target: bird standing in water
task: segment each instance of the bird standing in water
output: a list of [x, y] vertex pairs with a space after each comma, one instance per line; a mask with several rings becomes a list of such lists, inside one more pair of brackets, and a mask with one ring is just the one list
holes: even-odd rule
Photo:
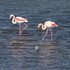
[[[19, 23], [19, 35], [21, 35], [23, 30], [24, 30], [29, 26], [24, 22], [28, 22], [28, 20], [24, 18], [20, 17], [15, 17], [12, 13], [9, 18], [10, 20], [12, 17], [12, 23], [15, 24]], [[22, 29], [21, 23], [24, 23], [25, 27]]]
[[44, 24], [40, 23], [39, 25], [38, 23], [38, 28], [42, 27], [42, 31], [43, 30], [47, 29], [46, 33], [43, 37], [42, 40], [44, 40], [44, 39], [48, 33], [48, 29], [50, 29], [51, 35], [51, 40], [53, 40], [52, 32], [51, 28], [57, 26], [55, 27], [59, 26], [54, 22], [50, 21], [46, 21]]

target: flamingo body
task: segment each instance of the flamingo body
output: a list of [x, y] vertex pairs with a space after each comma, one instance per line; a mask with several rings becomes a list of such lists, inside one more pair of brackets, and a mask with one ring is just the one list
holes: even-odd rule
[[[28, 22], [28, 20], [24, 18], [20, 17], [15, 17], [12, 13], [9, 18], [10, 20], [12, 17], [12, 23], [15, 24], [19, 23], [19, 35], [21, 35], [23, 30], [25, 29], [29, 26], [26, 24], [25, 23], [25, 22]], [[22, 29], [20, 23], [24, 23], [25, 27], [26, 26], [24, 29]]]
[[12, 22], [13, 24], [20, 23], [28, 22], [28, 20], [24, 18], [20, 17], [15, 17], [12, 13], [9, 18], [10, 20], [12, 17]]
[[21, 23], [28, 22], [28, 20], [21, 17], [16, 17], [15, 20], [17, 23]]
[[39, 25], [38, 23], [38, 28], [42, 27], [42, 31], [43, 30], [47, 29], [46, 33], [42, 39], [43, 40], [46, 36], [48, 33], [48, 28], [50, 28], [51, 34], [51, 39], [53, 40], [52, 36], [52, 32], [51, 28], [57, 26], [59, 26], [54, 22], [50, 21], [46, 21], [46, 23], [45, 21], [43, 25], [41, 22]]
[[59, 25], [56, 25], [56, 23], [51, 21], [47, 21], [45, 22], [43, 23], [45, 24], [40, 23], [39, 25], [38, 23], [38, 27], [39, 29], [42, 25], [42, 30], [46, 30], [44, 29], [54, 27]]

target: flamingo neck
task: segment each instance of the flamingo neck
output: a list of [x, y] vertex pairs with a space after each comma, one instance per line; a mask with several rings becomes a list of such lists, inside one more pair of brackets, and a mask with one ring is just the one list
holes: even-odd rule
[[46, 28], [45, 24], [41, 24], [42, 28], [42, 30], [45, 30]]
[[12, 18], [12, 23], [14, 24], [18, 23], [15, 21], [15, 17], [16, 16], [12, 15], [13, 19]]

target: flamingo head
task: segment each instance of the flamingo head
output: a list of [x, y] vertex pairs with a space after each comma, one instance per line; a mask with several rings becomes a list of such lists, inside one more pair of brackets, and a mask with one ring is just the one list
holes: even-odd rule
[[42, 24], [43, 23], [38, 24], [37, 28], [39, 28], [43, 25]]
[[12, 13], [9, 17], [10, 20], [14, 15]]

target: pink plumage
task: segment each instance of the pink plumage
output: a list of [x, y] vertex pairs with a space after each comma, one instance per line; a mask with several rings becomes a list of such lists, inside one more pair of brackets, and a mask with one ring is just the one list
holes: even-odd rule
[[[10, 20], [12, 17], [12, 23], [14, 24], [19, 23], [19, 35], [21, 35], [23, 30], [26, 29], [28, 26], [29, 25], [25, 24], [27, 21], [28, 23], [28, 20], [24, 18], [20, 17], [15, 17], [12, 13], [9, 18]], [[22, 25], [21, 27], [20, 23], [24, 23], [24, 25], [25, 25], [24, 29], [22, 29]]]
[[51, 28], [57, 26], [55, 27], [59, 26], [54, 22], [50, 21], [46, 21], [46, 22], [43, 23], [45, 24], [40, 23], [39, 25], [38, 23], [38, 28], [42, 27], [42, 31], [43, 30], [47, 29], [46, 33], [42, 39], [43, 41], [44, 39], [48, 33], [48, 27], [50, 29], [51, 33], [51, 40], [53, 40], [52, 33], [52, 32]]

